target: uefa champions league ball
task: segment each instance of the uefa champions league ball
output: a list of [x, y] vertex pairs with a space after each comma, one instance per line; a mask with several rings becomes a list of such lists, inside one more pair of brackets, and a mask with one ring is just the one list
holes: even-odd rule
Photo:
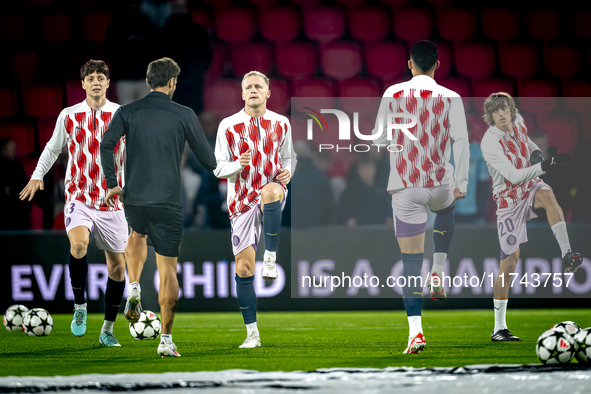
[[568, 334], [563, 330], [551, 329], [544, 332], [538, 339], [536, 347], [536, 352], [540, 360], [545, 364], [569, 363], [574, 356], [578, 348], [577, 342]]
[[578, 349], [576, 353], [575, 352], [575, 357], [579, 363], [591, 363], [591, 326], [581, 330], [574, 336], [574, 338], [578, 345]]
[[39, 308], [33, 308], [24, 315], [22, 325], [22, 329], [27, 335], [32, 336], [46, 336], [50, 334], [52, 330], [53, 324], [53, 319], [49, 313], [45, 309]]
[[156, 314], [150, 311], [142, 311], [138, 320], [136, 323], [130, 323], [129, 329], [130, 329], [131, 336], [137, 340], [152, 339], [156, 339], [160, 335], [161, 329], [161, 324], [160, 320]]
[[3, 317], [3, 321], [4, 325], [8, 331], [22, 331], [22, 323], [25, 313], [29, 311], [29, 309], [23, 305], [17, 304], [9, 307], [6, 311]]
[[578, 324], [573, 321], [563, 321], [552, 326], [552, 329], [563, 330], [568, 334], [574, 337], [581, 329], [581, 328]]

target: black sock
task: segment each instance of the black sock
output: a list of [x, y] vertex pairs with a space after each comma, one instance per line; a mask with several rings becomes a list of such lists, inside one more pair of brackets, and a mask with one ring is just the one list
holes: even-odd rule
[[281, 223], [281, 201], [275, 201], [270, 203], [265, 204], [263, 208], [263, 227], [265, 235], [265, 250], [273, 252], [277, 251], [278, 238], [278, 234], [280, 229]]
[[254, 289], [254, 276], [242, 278], [236, 274], [235, 278], [236, 284], [237, 296], [243, 317], [244, 323], [248, 324], [256, 322], [256, 295]]
[[421, 270], [423, 262], [423, 253], [409, 254], [402, 253], [403, 267], [403, 274], [406, 279], [406, 284], [403, 289], [404, 302], [407, 316], [421, 316], [423, 293], [421, 277]]
[[123, 296], [125, 285], [125, 280], [118, 282], [110, 278], [108, 278], [105, 295], [105, 320], [114, 322], [121, 305], [121, 301]]
[[88, 266], [87, 259], [86, 255], [79, 259], [74, 258], [70, 252], [69, 259], [69, 267], [72, 290], [73, 290], [75, 302], [77, 304], [85, 304], [86, 302], [85, 291], [87, 279], [88, 271]]

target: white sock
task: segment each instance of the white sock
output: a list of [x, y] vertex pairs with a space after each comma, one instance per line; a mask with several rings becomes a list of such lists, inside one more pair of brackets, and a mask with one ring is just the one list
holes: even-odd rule
[[552, 226], [551, 228], [561, 249], [562, 257], [564, 257], [570, 250], [570, 244], [565, 221], [561, 221]]
[[438, 276], [443, 280], [442, 276], [444, 268], [444, 264], [446, 260], [447, 256], [447, 253], [443, 253], [439, 252], [433, 254], [433, 263], [432, 270], [431, 268], [432, 273], [437, 273]]
[[251, 333], [252, 332], [258, 332], [257, 324], [255, 321], [254, 323], [246, 324], [247, 334], [247, 335]]
[[409, 330], [409, 336], [410, 338], [414, 338], [418, 333], [422, 333], [422, 331], [421, 316], [408, 316]]
[[113, 331], [114, 322], [112, 321], [110, 321], [104, 320], [104, 322], [101, 330], [101, 334], [105, 332], [109, 332], [112, 333]]
[[502, 329], [507, 329], [506, 320], [506, 312], [508, 300], [494, 299], [494, 308], [495, 322], [494, 333]]
[[276, 252], [272, 251], [265, 250], [264, 255], [264, 260], [266, 260], [270, 258], [272, 261], [276, 261]]
[[141, 293], [141, 287], [139, 283], [137, 282], [134, 282], [130, 283], [130, 290], [135, 290]]
[[163, 343], [168, 345], [172, 344], [172, 334], [161, 334], [161, 344]]
[[75, 304], [75, 309], [79, 309], [86, 310], [87, 308], [87, 303], [83, 303], [85, 304]]

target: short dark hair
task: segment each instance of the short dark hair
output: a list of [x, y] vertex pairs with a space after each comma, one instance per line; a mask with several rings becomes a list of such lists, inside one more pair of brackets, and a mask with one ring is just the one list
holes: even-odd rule
[[180, 68], [176, 62], [169, 58], [165, 57], [154, 61], [150, 63], [148, 67], [146, 76], [148, 85], [152, 88], [162, 87], [167, 85], [168, 81], [172, 78], [177, 78], [180, 73]]
[[423, 72], [429, 71], [436, 63], [438, 59], [438, 49], [436, 44], [430, 41], [426, 40], [416, 42], [411, 49], [410, 56], [414, 64]]
[[95, 72], [104, 74], [108, 80], [109, 78], [109, 69], [105, 62], [101, 60], [95, 60], [91, 59], [85, 64], [83, 66], [80, 71], [81, 80], [85, 80], [85, 77]]

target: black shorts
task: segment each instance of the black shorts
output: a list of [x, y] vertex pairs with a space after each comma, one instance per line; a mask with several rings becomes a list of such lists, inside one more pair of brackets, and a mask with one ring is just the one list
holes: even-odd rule
[[182, 234], [182, 211], [177, 209], [137, 206], [125, 204], [124, 208], [125, 212], [125, 216], [130, 227], [137, 233], [148, 236], [156, 252], [160, 255], [170, 257], [178, 257]]

